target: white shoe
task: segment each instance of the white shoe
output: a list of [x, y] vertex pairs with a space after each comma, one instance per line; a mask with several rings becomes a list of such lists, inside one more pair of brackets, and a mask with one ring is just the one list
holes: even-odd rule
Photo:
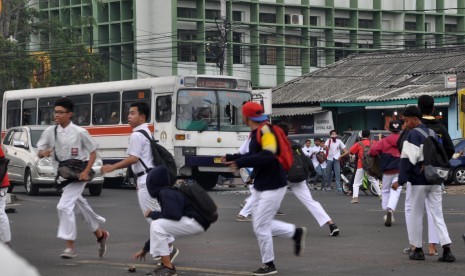
[[70, 248], [66, 248], [60, 256], [61, 256], [61, 258], [65, 259], [69, 259], [77, 257], [77, 256], [76, 252], [72, 249]]

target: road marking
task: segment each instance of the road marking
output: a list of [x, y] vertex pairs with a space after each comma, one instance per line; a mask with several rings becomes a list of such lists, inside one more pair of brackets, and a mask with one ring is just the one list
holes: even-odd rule
[[[207, 273], [213, 275], [249, 275], [252, 273], [248, 271], [242, 271], [226, 270], [218, 269], [202, 268], [190, 267], [176, 266], [176, 270], [182, 271], [186, 271], [202, 273]], [[115, 262], [102, 261], [94, 260], [81, 260], [76, 262], [81, 264], [98, 265], [105, 265], [124, 268], [129, 268], [130, 266], [134, 266], [138, 269], [147, 269], [151, 270], [154, 268], [154, 264], [129, 263]]]

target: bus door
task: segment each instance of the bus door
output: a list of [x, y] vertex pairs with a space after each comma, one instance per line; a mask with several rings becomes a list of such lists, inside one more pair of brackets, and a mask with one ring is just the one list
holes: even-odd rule
[[174, 147], [173, 143], [174, 137], [173, 127], [174, 123], [173, 100], [173, 93], [168, 93], [164, 94], [154, 94], [154, 102], [155, 104], [154, 109], [155, 119], [154, 134], [154, 138], [159, 141], [160, 144], [168, 150], [173, 153], [174, 151]]

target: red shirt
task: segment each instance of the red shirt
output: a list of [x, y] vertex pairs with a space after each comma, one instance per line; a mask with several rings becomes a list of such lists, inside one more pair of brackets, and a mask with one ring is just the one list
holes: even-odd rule
[[[8, 177], [8, 173], [6, 173], [0, 186], [0, 188], [2, 188], [9, 187], [10, 185], [9, 179]], [[1, 146], [0, 147], [0, 157], [5, 157], [5, 155]]]
[[[356, 142], [350, 149], [350, 153], [353, 154], [357, 154], [357, 160], [358, 158], [357, 165], [357, 169], [363, 168], [362, 161], [364, 149], [363, 148], [360, 144], [360, 142]], [[366, 146], [370, 146], [370, 140], [367, 138], [361, 141], [362, 144]], [[376, 142], [374, 141], [373, 141], [372, 145]]]

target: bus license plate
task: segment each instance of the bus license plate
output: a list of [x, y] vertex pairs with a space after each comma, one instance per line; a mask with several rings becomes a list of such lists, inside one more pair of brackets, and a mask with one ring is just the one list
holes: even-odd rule
[[217, 157], [215, 158], [214, 159], [214, 163], [217, 164], [221, 164], [222, 163], [221, 159], [223, 159], [221, 157]]

